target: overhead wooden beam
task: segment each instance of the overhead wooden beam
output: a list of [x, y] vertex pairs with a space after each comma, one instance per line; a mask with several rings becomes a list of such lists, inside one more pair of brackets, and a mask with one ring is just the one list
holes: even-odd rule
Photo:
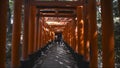
[[46, 14], [40, 14], [40, 17], [76, 17], [76, 14], [58, 14], [52, 13], [48, 13]]
[[[36, 6], [36, 8], [39, 8], [39, 9], [76, 9], [76, 7], [71, 7], [71, 6], [53, 6], [52, 4], [51, 6], [45, 5], [43, 7], [42, 5], [33, 5], [33, 6]], [[32, 4], [31, 4], [32, 5]], [[49, 5], [50, 5], [50, 4]]]
[[75, 13], [75, 11], [73, 10], [40, 10], [40, 13], [57, 13], [55, 12], [60, 13]]
[[46, 8], [53, 7], [51, 8], [55, 7], [53, 8], [59, 7], [57, 8], [65, 7], [69, 8], [73, 7], [73, 8], [77, 6], [81, 6], [83, 3], [79, 1], [56, 1], [58, 2], [54, 1], [35, 1], [31, 0], [31, 5], [39, 6], [41, 8]]
[[51, 27], [65, 27], [67, 25], [48, 25]]

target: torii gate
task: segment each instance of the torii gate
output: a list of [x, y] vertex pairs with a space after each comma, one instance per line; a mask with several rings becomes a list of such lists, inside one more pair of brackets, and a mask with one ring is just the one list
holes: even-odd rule
[[[58, 4], [58, 8], [61, 4], [65, 5], [70, 4], [70, 5], [74, 4], [73, 5], [77, 4], [78, 6], [76, 7], [77, 11], [78, 25], [76, 26], [80, 27], [80, 29], [84, 30], [84, 34], [85, 39], [84, 40], [84, 44], [78, 44], [80, 45], [84, 45], [85, 49], [85, 51], [83, 52], [79, 50], [78, 52], [79, 54], [83, 54], [87, 57], [88, 51], [88, 50], [87, 46], [90, 44], [92, 53], [90, 57], [90, 67], [93, 68], [93, 67], [97, 68], [98, 63], [97, 56], [97, 34], [96, 17], [96, 0], [88, 0], [88, 2], [84, 4], [84, 0], [83, 1], [82, 3], [78, 2], [60, 2], [56, 1], [52, 3], [54, 7], [54, 5]], [[102, 19], [102, 42], [103, 60], [103, 68], [109, 67], [110, 68], [114, 68], [114, 41], [113, 24], [112, 7], [112, 0], [101, 0]], [[37, 43], [32, 42], [36, 39], [38, 42], [37, 38], [35, 38], [33, 38], [37, 35], [33, 32], [39, 28], [35, 26], [35, 18], [37, 18], [38, 19], [36, 23], [36, 25], [38, 21], [39, 23], [39, 16], [36, 17], [36, 13], [35, 13], [37, 9], [36, 9], [35, 5], [44, 5], [50, 6], [51, 4], [43, 2], [37, 2], [34, 0], [25, 0], [24, 7], [25, 10], [24, 11], [25, 18], [24, 23], [24, 37], [22, 51], [22, 55], [23, 61], [26, 61], [28, 58], [28, 56], [36, 52], [36, 51], [41, 48], [36, 49], [37, 45], [34, 45], [39, 43], [35, 42]], [[12, 42], [12, 68], [18, 68], [20, 65], [19, 48], [20, 39], [21, 23], [21, 18], [22, 2], [24, 1], [20, 0], [14, 0], [14, 18]], [[6, 37], [7, 13], [7, 9], [8, 1], [6, 0], [0, 0], [0, 24], [0, 55], [0, 68], [5, 68], [6, 50], [5, 51], [6, 41]], [[82, 43], [83, 38], [82, 40], [78, 40], [78, 43]], [[81, 28], [79, 24], [82, 24], [84, 21], [84, 25], [83, 24]], [[79, 35], [82, 37], [84, 35]], [[82, 6], [82, 7], [79, 6], [83, 5]], [[85, 13], [83, 12], [84, 10], [85, 12]], [[83, 20], [83, 21], [80, 20], [84, 19]], [[84, 54], [85, 52], [87, 54]], [[47, 8], [46, 6], [45, 8]], [[84, 26], [84, 28], [82, 27]], [[81, 5], [78, 5], [79, 4]], [[120, 9], [120, 6], [119, 7]], [[31, 23], [32, 22], [34, 23]], [[33, 28], [35, 29], [32, 29]]]

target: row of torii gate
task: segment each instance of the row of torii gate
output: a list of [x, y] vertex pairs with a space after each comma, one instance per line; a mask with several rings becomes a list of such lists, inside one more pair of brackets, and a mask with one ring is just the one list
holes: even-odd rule
[[[96, 3], [96, 0], [92, 0], [70, 1], [63, 1], [65, 2], [54, 0], [56, 1], [47, 1], [29, 0], [24, 0], [24, 31], [22, 49], [22, 61], [26, 61], [28, 58], [28, 56], [36, 52], [44, 46], [48, 41], [48, 40], [53, 39], [53, 32], [49, 31], [50, 32], [45, 31], [42, 27], [44, 26], [44, 18], [42, 18], [46, 16], [53, 17], [72, 17], [73, 19], [74, 20], [67, 24], [63, 32], [64, 40], [71, 45], [72, 48], [77, 52], [85, 57], [85, 60], [88, 60], [90, 63], [90, 68], [97, 68], [98, 66], [98, 51], [97, 38], [96, 11], [96, 5], [97, 7], [98, 3]], [[114, 51], [114, 39], [113, 24], [112, 5], [112, 0], [100, 0], [102, 1], [98, 4], [101, 5], [101, 9], [102, 27], [102, 48], [103, 54], [102, 56], [103, 68], [110, 67], [108, 68], [113, 68], [115, 67]], [[22, 23], [21, 17], [21, 13], [23, 0], [14, 0], [14, 13], [12, 37], [12, 58], [11, 67], [14, 68], [19, 68], [20, 64], [20, 59], [19, 50], [21, 31], [21, 21]], [[0, 0], [0, 45], [0, 68], [5, 68], [6, 66], [6, 38], [7, 14], [8, 0]], [[70, 9], [70, 11], [67, 11], [71, 13], [66, 15], [65, 16], [65, 12], [68, 13], [65, 11], [63, 11], [63, 14], [58, 13], [58, 11], [55, 11], [55, 14], [51, 15], [48, 14], [44, 15], [39, 12], [41, 8], [45, 8]], [[48, 13], [52, 11], [50, 11], [41, 11], [41, 13]], [[77, 34], [75, 34], [75, 30], [77, 26]], [[77, 17], [77, 20], [74, 19]], [[74, 11], [71, 12], [71, 9], [72, 10]], [[119, 8], [120, 10], [120, 5]]]

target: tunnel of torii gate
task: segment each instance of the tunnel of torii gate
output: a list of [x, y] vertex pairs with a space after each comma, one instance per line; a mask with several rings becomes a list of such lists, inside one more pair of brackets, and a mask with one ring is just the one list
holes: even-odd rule
[[[90, 68], [97, 68], [98, 66], [98, 54], [97, 35], [96, 14], [96, 7], [97, 5], [101, 5], [101, 9], [102, 27], [102, 46], [103, 56], [102, 54], [103, 61], [102, 59], [103, 64], [103, 68], [109, 67], [110, 68], [114, 68], [114, 40], [113, 25], [112, 6], [112, 0], [101, 0], [101, 2], [96, 2], [96, 0], [90, 0], [70, 1], [56, 1], [58, 0], [53, 1], [49, 1], [29, 0], [24, 0], [24, 2], [23, 4], [23, 0], [14, 0], [14, 13], [12, 37], [12, 53], [11, 60], [12, 60], [11, 64], [11, 68], [19, 68], [21, 64], [20, 60], [21, 61], [27, 61], [29, 56], [35, 53], [41, 49], [49, 40], [53, 40], [54, 38], [54, 32], [55, 32], [59, 29], [61, 29], [63, 36], [64, 40], [68, 43], [73, 50], [79, 54], [84, 56], [86, 60], [90, 62]], [[6, 32], [7, 18], [7, 14], [8, 0], [0, 0], [0, 68], [6, 68], [5, 63], [6, 65], [6, 48], [5, 50], [6, 42]], [[69, 21], [66, 25], [51, 25], [51, 26], [45, 23], [45, 17], [61, 17], [70, 18], [73, 20]], [[22, 49], [22, 59], [20, 59], [19, 48], [20, 42], [21, 24], [22, 20], [21, 19], [22, 5], [24, 5], [24, 31]], [[49, 31], [48, 31], [45, 29], [49, 29]]]

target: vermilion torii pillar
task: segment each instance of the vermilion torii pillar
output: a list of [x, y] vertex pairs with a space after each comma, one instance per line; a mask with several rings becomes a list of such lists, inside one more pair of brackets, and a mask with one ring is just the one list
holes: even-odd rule
[[39, 24], [39, 17], [40, 13], [39, 15], [39, 9], [37, 9], [36, 19], [35, 23], [35, 27], [34, 31], [35, 29], [34, 34], [35, 32], [34, 39], [34, 51], [36, 52], [38, 49], [38, 36]]
[[101, 10], [102, 14], [101, 12], [102, 20], [102, 46], [103, 54], [102, 52], [103, 56], [102, 54], [103, 62], [103, 68], [115, 68], [114, 60], [115, 62], [114, 55], [114, 29], [113, 25], [114, 27], [113, 22], [112, 7], [112, 0], [101, 0]]
[[72, 22], [68, 22], [70, 23], [70, 45], [72, 48], [72, 42], [73, 40], [72, 41], [73, 37], [73, 33], [72, 35], [73, 31], [73, 26]]
[[[36, 32], [37, 34], [36, 30], [37, 32], [36, 27], [36, 18], [38, 17], [35, 17], [34, 29], [34, 45], [33, 49], [35, 53], [37, 49], [36, 39], [37, 41], [36, 36]], [[37, 14], [36, 13], [36, 15], [37, 15]]]
[[41, 30], [41, 46], [42, 48], [44, 44], [43, 43], [44, 40], [43, 35], [43, 26], [44, 20], [43, 22], [44, 19], [42, 17], [41, 24], [41, 28], [40, 26]]
[[48, 41], [48, 33], [49, 32], [45, 31], [46, 35], [46, 42], [45, 45]]
[[29, 0], [25, 0], [24, 9], [25, 9], [24, 12], [24, 30], [23, 39], [22, 52], [22, 60], [25, 61], [28, 59], [28, 40], [29, 32], [28, 34], [29, 28], [28, 30], [29, 26], [28, 28], [29, 24], [30, 12], [30, 4]]
[[72, 32], [73, 36], [73, 40], [71, 41], [73, 41], [73, 45], [72, 46], [73, 50], [76, 50], [76, 30], [75, 32], [76, 26], [75, 21], [71, 22], [73, 23], [73, 29], [72, 27], [73, 31], [72, 30], [73, 34]]
[[[44, 40], [43, 43], [44, 41], [43, 45], [45, 46], [46, 42], [46, 32], [44, 28], [43, 30], [43, 34], [44, 32], [43, 36]], [[44, 27], [45, 29], [45, 26]]]
[[34, 35], [35, 23], [36, 11], [36, 7], [35, 6], [31, 6], [30, 9], [30, 17], [29, 30], [29, 36], [28, 43], [29, 41], [28, 45], [29, 43], [28, 49], [28, 53], [29, 55], [34, 53]]
[[12, 64], [11, 62], [12, 66], [11, 64], [12, 68], [19, 68], [20, 66], [20, 57], [19, 50], [20, 44], [21, 30], [21, 25], [22, 19], [21, 21], [22, 16], [21, 18], [22, 14], [21, 16], [22, 8], [22, 0], [14, 0], [14, 14], [13, 25], [12, 38]]
[[88, 11], [89, 15], [90, 29], [90, 68], [97, 68], [98, 66], [98, 51], [97, 38], [97, 28], [96, 15], [96, 0], [89, 0], [88, 3]]
[[90, 53], [89, 55], [90, 51], [89, 53], [90, 47], [90, 25], [88, 21], [88, 17], [87, 19], [88, 15], [88, 10], [87, 12], [88, 8], [88, 6], [89, 5], [85, 4], [83, 9], [84, 11], [84, 17], [83, 15], [84, 19], [84, 56], [86, 61], [89, 61], [90, 59]]
[[77, 21], [78, 35], [78, 52], [80, 55], [84, 55], [84, 28], [83, 15], [83, 6], [78, 6], [77, 9]]
[[39, 36], [40, 40], [40, 44], [39, 42], [40, 45], [40, 48], [42, 48], [42, 19], [40, 22], [40, 31], [39, 29], [40, 33], [40, 38]]
[[68, 39], [67, 37], [68, 43], [70, 46], [70, 27], [69, 29], [70, 25], [69, 23], [68, 25], [68, 34], [67, 35]]
[[86, 19], [84, 27], [85, 27], [84, 30], [84, 38], [85, 36], [84, 41], [84, 56], [86, 61], [89, 61], [90, 59], [90, 38], [89, 31], [90, 33], [89, 26], [90, 28], [89, 23], [87, 20], [88, 19]]
[[67, 43], [67, 24], [64, 30], [64, 34], [63, 32], [64, 36], [64, 39]]
[[39, 30], [40, 24], [39, 26], [40, 22], [40, 18], [39, 9], [37, 9], [37, 13], [36, 26], [36, 46], [37, 48], [35, 49], [39, 50], [39, 43], [38, 45], [39, 41]]
[[66, 40], [69, 45], [69, 24], [67, 24], [66, 31], [66, 38], [67, 36]]
[[38, 51], [40, 49], [41, 45], [40, 46], [41, 40], [41, 21], [40, 20], [38, 26], [39, 24], [38, 30]]
[[6, 62], [5, 64], [6, 58], [6, 50], [5, 52], [6, 48], [6, 35], [7, 21], [7, 10], [8, 4], [8, 0], [0, 0], [0, 68], [5, 68], [6, 66], [5, 67]]
[[[74, 23], [76, 22], [72, 21], [70, 22], [72, 27], [71, 28], [71, 46], [74, 51], [76, 46], [75, 44], [76, 40], [75, 39], [75, 24]], [[74, 20], [74, 19], [73, 18], [73, 20]]]

